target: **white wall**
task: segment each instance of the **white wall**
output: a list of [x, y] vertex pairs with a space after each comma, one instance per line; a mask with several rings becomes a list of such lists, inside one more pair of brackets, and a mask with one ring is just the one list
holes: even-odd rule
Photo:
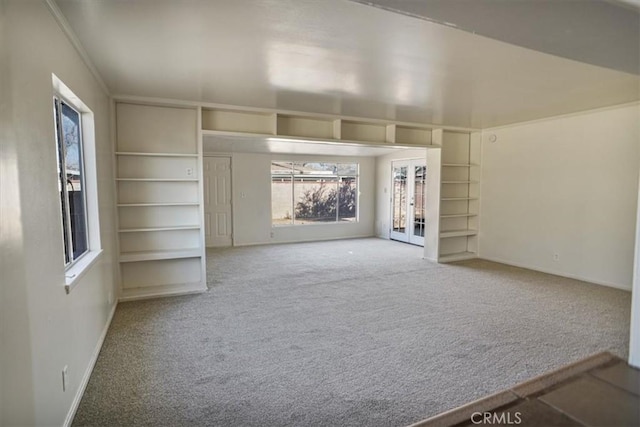
[[[635, 243], [634, 270], [633, 275], [632, 304], [631, 309], [630, 334], [629, 355], [629, 363], [637, 368], [640, 368], [640, 199], [638, 205], [636, 224]], [[640, 192], [640, 183], [639, 190]], [[639, 121], [640, 124], [640, 116]]]
[[[0, 165], [2, 187], [1, 220], [1, 332], [0, 357], [2, 370], [0, 425], [60, 425], [64, 423], [108, 321], [113, 305], [108, 303], [108, 294], [114, 292], [114, 216], [112, 158], [109, 124], [109, 100], [63, 33], [43, 1], [0, 0], [3, 23], [1, 40], [2, 46], [2, 153]], [[99, 200], [103, 254], [71, 292], [66, 295], [62, 253], [63, 249], [57, 181], [57, 167], [52, 106], [52, 73], [56, 74], [94, 113], [96, 133]], [[68, 364], [69, 386], [66, 392], [62, 391], [61, 371]]]
[[401, 151], [377, 157], [376, 156], [375, 167], [376, 196], [375, 205], [375, 235], [382, 238], [389, 239], [390, 230], [391, 204], [390, 198], [391, 174], [391, 165], [393, 160], [415, 159], [426, 159], [426, 149], [408, 149]]
[[[368, 157], [304, 156], [269, 154], [233, 153], [232, 158], [232, 186], [234, 245], [238, 246], [259, 244], [293, 242], [373, 236], [374, 208], [374, 158]], [[355, 223], [317, 224], [303, 226], [271, 226], [271, 178], [270, 165], [272, 160], [296, 160], [358, 162], [360, 166], [359, 191], [359, 221]]]
[[[638, 185], [640, 131], [638, 116], [640, 108], [637, 104], [483, 131], [480, 230], [480, 257], [625, 289], [631, 289]], [[497, 140], [494, 144], [488, 140], [490, 134], [496, 134]], [[559, 261], [554, 261], [554, 253], [559, 254]]]

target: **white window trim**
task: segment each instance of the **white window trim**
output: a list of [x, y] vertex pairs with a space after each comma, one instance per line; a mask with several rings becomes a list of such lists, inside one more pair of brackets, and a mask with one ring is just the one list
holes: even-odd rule
[[86, 275], [91, 268], [101, 257], [103, 250], [101, 245], [97, 180], [95, 129], [94, 114], [58, 77], [52, 74], [53, 94], [61, 98], [80, 113], [82, 124], [82, 138], [83, 144], [85, 185], [87, 189], [86, 196], [86, 206], [88, 245], [88, 251], [65, 267], [65, 280], [64, 287], [67, 295], [76, 287], [82, 277]]
[[98, 250], [90, 250], [77, 259], [65, 272], [65, 290], [68, 295], [73, 290], [80, 280], [88, 271], [101, 257], [104, 250], [100, 249]]

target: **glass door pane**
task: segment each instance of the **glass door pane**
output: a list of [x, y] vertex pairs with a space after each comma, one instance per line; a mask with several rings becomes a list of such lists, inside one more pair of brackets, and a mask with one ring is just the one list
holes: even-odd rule
[[424, 198], [426, 171], [426, 166], [422, 165], [423, 166], [414, 166], [414, 183], [413, 206], [413, 225], [412, 230], [413, 236], [424, 237], [425, 229], [425, 196]]
[[393, 167], [393, 200], [392, 204], [393, 208], [393, 216], [392, 221], [393, 227], [393, 231], [400, 233], [406, 233], [407, 209], [407, 174], [408, 170], [407, 166]]

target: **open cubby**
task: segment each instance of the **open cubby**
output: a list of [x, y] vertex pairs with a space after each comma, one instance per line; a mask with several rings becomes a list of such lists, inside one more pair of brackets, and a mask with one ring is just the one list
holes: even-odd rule
[[427, 145], [431, 144], [431, 129], [413, 128], [411, 127], [399, 125], [395, 127], [395, 143], [400, 144], [415, 145], [413, 144], [422, 145]]
[[276, 135], [275, 114], [271, 113], [250, 112], [244, 111], [217, 109], [202, 109], [202, 129], [205, 130], [247, 133], [257, 134]]
[[341, 136], [343, 140], [383, 143], [387, 141], [387, 127], [383, 124], [349, 121], [343, 120], [341, 123]]
[[277, 114], [277, 134], [280, 136], [286, 136], [303, 137], [325, 139], [337, 139], [334, 133], [334, 125], [333, 120], [284, 115]]

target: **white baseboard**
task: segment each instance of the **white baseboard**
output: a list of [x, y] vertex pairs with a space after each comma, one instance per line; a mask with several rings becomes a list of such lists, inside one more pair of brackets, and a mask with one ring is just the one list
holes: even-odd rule
[[74, 418], [90, 378], [94, 368], [112, 320], [118, 303], [116, 302], [113, 306], [110, 312], [106, 323], [99, 338], [86, 370], [83, 376], [71, 406], [64, 421], [63, 426], [66, 427], [70, 426]]
[[207, 290], [206, 283], [202, 282], [196, 282], [192, 283], [158, 286], [151, 287], [122, 289], [119, 301], [121, 302], [154, 298], [183, 295], [206, 292]]
[[627, 291], [631, 291], [631, 285], [628, 286], [595, 280], [591, 278], [566, 273], [524, 264], [494, 257], [479, 256], [478, 259], [486, 260], [516, 267], [523, 268], [557, 276], [578, 280], [594, 284], [613, 288]]

